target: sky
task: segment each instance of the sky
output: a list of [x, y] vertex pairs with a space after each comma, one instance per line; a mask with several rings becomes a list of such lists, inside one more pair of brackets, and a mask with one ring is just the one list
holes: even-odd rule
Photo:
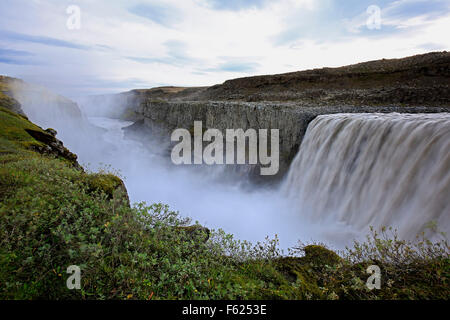
[[228, 79], [256, 75], [282, 73], [322, 67], [334, 67], [383, 58], [397, 58], [434, 51], [450, 50], [450, 0], [272, 0], [95, 0], [2, 0], [0, 15], [0, 74], [19, 78], [45, 86], [56, 92], [71, 97], [93, 94], [115, 93], [137, 88], [147, 88], [166, 85], [187, 86], [207, 86], [221, 83]]

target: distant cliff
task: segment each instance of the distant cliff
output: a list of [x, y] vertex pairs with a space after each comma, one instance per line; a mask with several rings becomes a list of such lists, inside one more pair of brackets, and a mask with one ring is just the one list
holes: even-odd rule
[[130, 91], [117, 94], [96, 95], [84, 97], [80, 101], [81, 107], [88, 116], [106, 117], [134, 121], [141, 119], [140, 115], [136, 113], [138, 107], [145, 101], [165, 101], [169, 99], [185, 99], [197, 92], [206, 88], [200, 87], [196, 88], [174, 87], [157, 87], [159, 88], [145, 89], [135, 89]]
[[29, 83], [20, 79], [4, 76], [0, 76], [0, 91], [5, 100], [3, 106], [9, 105], [9, 109], [22, 115], [26, 115], [27, 118], [41, 127], [57, 129], [58, 134], [58, 138], [62, 140], [73, 149], [78, 149], [75, 147], [81, 143], [80, 135], [92, 137], [105, 131], [90, 124], [84, 116], [76, 102], [55, 93], [41, 86]]
[[374, 105], [399, 104], [406, 105], [450, 106], [450, 93], [449, 89], [450, 69], [450, 53], [444, 51], [418, 55], [400, 59], [385, 59], [367, 62], [336, 68], [324, 68], [281, 74], [250, 77], [229, 80], [220, 85], [213, 86], [199, 93], [196, 98], [200, 100], [231, 100], [254, 101], [295, 101], [304, 105], [353, 105], [357, 106]]
[[16, 79], [4, 76], [0, 76], [0, 105], [7, 109], [19, 114], [23, 116], [25, 116], [25, 114], [19, 102], [13, 98], [13, 94], [12, 89], [10, 85], [11, 81]]
[[66, 118], [69, 117], [73, 119], [81, 119], [82, 117], [81, 111], [78, 107], [76, 103], [67, 98], [52, 92], [43, 87], [28, 83], [20, 79], [4, 76], [0, 76], [0, 84], [2, 87], [2, 92], [20, 103], [23, 113], [26, 113], [28, 117], [38, 119], [60, 118], [62, 117]]
[[[400, 59], [385, 59], [372, 61], [336, 68], [323, 68], [273, 75], [267, 75], [248, 77], [228, 80], [223, 83], [209, 87], [164, 87], [134, 90], [116, 95], [110, 95], [117, 98], [128, 97], [128, 109], [131, 110], [145, 100], [186, 101], [234, 101], [257, 102], [262, 101], [295, 102], [300, 106], [347, 105], [360, 106], [377, 105], [438, 106], [450, 106], [450, 92], [449, 88], [450, 70], [450, 52], [443, 51], [413, 56]], [[89, 98], [95, 101], [96, 96]]]

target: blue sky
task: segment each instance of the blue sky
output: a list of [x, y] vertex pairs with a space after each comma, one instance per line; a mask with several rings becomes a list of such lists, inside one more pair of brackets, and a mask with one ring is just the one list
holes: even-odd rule
[[[450, 1], [446, 0], [341, 0], [163, 0], [95, 0], [3, 0], [0, 15], [0, 73], [43, 85], [70, 97], [87, 94], [118, 92], [131, 89], [168, 85], [194, 86], [221, 83], [227, 79], [245, 76], [288, 72], [326, 66], [332, 67], [381, 58], [396, 58], [416, 54], [450, 49]], [[73, 12], [68, 12], [68, 7], [74, 5], [80, 10], [80, 29], [68, 29], [67, 22]], [[380, 28], [369, 28], [367, 22], [370, 17], [369, 6], [380, 8]]]

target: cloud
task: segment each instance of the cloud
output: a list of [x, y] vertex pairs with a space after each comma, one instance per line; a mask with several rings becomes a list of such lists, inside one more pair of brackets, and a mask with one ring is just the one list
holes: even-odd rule
[[427, 51], [435, 51], [444, 50], [448, 48], [445, 45], [431, 42], [426, 42], [428, 43], [423, 43], [417, 46], [417, 48], [426, 50]]
[[145, 64], [149, 64], [158, 63], [172, 65], [177, 66], [181, 66], [198, 62], [198, 59], [193, 58], [187, 53], [188, 49], [186, 43], [176, 40], [170, 40], [163, 43], [166, 49], [166, 55], [161, 57], [137, 57], [129, 56], [125, 58], [137, 62]]
[[248, 9], [261, 8], [265, 6], [269, 1], [267, 0], [225, 0], [227, 1], [221, 0], [206, 0], [206, 4], [210, 6], [212, 8], [218, 10], [223, 10], [238, 11]]
[[418, 32], [428, 24], [430, 20], [449, 15], [450, 5], [447, 1], [435, 0], [397, 0], [380, 7], [381, 11], [381, 28], [378, 30], [370, 30], [366, 27], [366, 23], [368, 16], [367, 12], [363, 12], [353, 18], [346, 21], [348, 31], [352, 33], [367, 36], [391, 35]]
[[[336, 42], [345, 41], [357, 37], [378, 38], [418, 32], [426, 25], [427, 21], [449, 15], [450, 2], [442, 0], [380, 0], [375, 3], [371, 0], [350, 0], [343, 2], [335, 0], [324, 0], [317, 10], [309, 12], [302, 10], [293, 10], [286, 18], [286, 28], [270, 38], [275, 46], [291, 44], [300, 40], [312, 40], [318, 43], [325, 42]], [[366, 23], [369, 16], [366, 8], [375, 4], [380, 7], [381, 13], [381, 29], [368, 29]]]
[[29, 61], [12, 57], [8, 57], [0, 56], [0, 64], [4, 64], [21, 65], [35, 65], [36, 63]]
[[428, 19], [433, 19], [442, 16], [448, 15], [450, 8], [450, 3], [446, 0], [399, 0], [394, 2], [389, 6], [388, 6], [384, 12], [389, 19], [407, 19], [419, 16], [424, 16]]
[[147, 4], [141, 3], [129, 8], [128, 11], [133, 14], [138, 16], [149, 20], [160, 25], [170, 28], [180, 20], [180, 15], [177, 9], [173, 7], [167, 5], [157, 4]]
[[259, 67], [259, 63], [249, 62], [237, 62], [229, 61], [231, 62], [226, 62], [219, 65], [219, 66], [215, 69], [219, 71], [236, 72], [243, 72], [248, 73], [253, 72]]
[[18, 56], [22, 57], [25, 56], [29, 56], [33, 55], [32, 53], [25, 51], [9, 49], [4, 49], [0, 48], [0, 54], [1, 56], [5, 55], [14, 56]]
[[44, 36], [37, 36], [21, 33], [4, 30], [0, 30], [0, 37], [3, 39], [7, 39], [11, 41], [15, 41], [35, 43], [43, 45], [75, 49], [86, 50], [91, 49], [87, 46], [86, 46], [63, 40], [55, 38]]
[[[0, 10], [1, 73], [32, 80], [63, 94], [96, 93], [122, 91], [134, 88], [165, 84], [185, 86], [201, 86], [219, 83], [231, 78], [256, 74], [271, 74], [329, 66], [337, 66], [383, 58], [394, 58], [443, 49], [449, 50], [450, 11], [444, 4], [450, 2], [435, 0], [347, 0], [343, 1], [333, 0], [222, 1], [212, 0], [120, 0], [75, 1], [81, 8], [82, 22], [80, 30], [68, 30], [66, 26], [68, 3], [58, 0], [7, 0], [7, 5]], [[366, 25], [368, 5], [377, 4], [382, 10], [382, 25], [380, 30], [369, 30]]]
[[37, 63], [29, 59], [34, 55], [32, 53], [25, 51], [9, 49], [4, 49], [0, 48], [0, 63], [6, 64], [21, 65], [33, 65], [37, 64]]
[[259, 59], [255, 57], [252, 58], [248, 57], [219, 57], [223, 61], [219, 63], [214, 67], [208, 68], [203, 68], [195, 71], [199, 73], [220, 72], [243, 73], [253, 73], [257, 71], [260, 66], [260, 64], [254, 61]]

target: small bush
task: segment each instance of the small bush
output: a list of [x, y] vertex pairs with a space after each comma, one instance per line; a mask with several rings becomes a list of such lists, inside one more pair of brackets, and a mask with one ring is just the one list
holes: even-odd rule
[[[382, 228], [379, 233], [371, 227], [371, 233], [364, 242], [355, 242], [353, 247], [346, 249], [343, 259], [333, 265], [329, 264], [317, 274], [318, 284], [332, 294], [333, 297], [343, 299], [448, 299], [450, 294], [449, 285], [449, 247], [445, 240], [433, 242], [420, 238], [415, 241], [407, 241], [399, 239], [395, 230], [391, 228]], [[370, 275], [366, 269], [372, 265], [377, 265], [381, 271], [381, 288], [369, 290], [366, 281]]]

